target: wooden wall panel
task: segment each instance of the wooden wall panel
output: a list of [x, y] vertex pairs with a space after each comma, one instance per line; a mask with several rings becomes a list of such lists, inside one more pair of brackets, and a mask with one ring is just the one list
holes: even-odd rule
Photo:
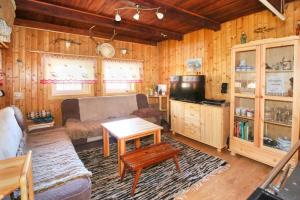
[[[296, 25], [298, 20], [300, 20], [300, 1], [296, 1], [288, 4], [286, 11], [287, 18], [284, 22], [280, 20], [269, 11], [265, 11], [253, 14], [230, 21], [226, 22], [221, 25], [221, 30], [216, 32], [204, 29], [190, 33], [185, 35], [182, 41], [167, 40], [158, 44], [159, 57], [160, 83], [168, 83], [170, 75], [181, 75], [192, 74], [186, 71], [185, 63], [187, 59], [202, 57], [203, 59], [203, 67], [200, 72], [200, 74], [206, 74], [206, 94], [207, 98], [222, 98], [229, 101], [230, 94], [221, 94], [220, 89], [222, 82], [230, 83], [231, 47], [236, 44], [240, 44], [240, 36], [242, 32], [245, 32], [249, 41], [267, 38], [275, 38], [287, 36], [295, 34]], [[274, 28], [272, 31], [264, 33], [255, 33], [254, 29], [265, 26], [268, 28]]]
[[[3, 70], [6, 74], [5, 79], [5, 85], [1, 86], [6, 92], [6, 97], [0, 99], [0, 108], [5, 106], [14, 104], [20, 107], [23, 112], [38, 111], [44, 109], [49, 110], [53, 113], [57, 124], [61, 124], [61, 113], [60, 106], [62, 99], [49, 99], [49, 93], [50, 87], [47, 85], [40, 84], [40, 80], [44, 78], [44, 72], [41, 59], [42, 52], [67, 54], [85, 56], [97, 56], [97, 69], [96, 71], [97, 83], [94, 88], [95, 95], [103, 95], [102, 86], [101, 64], [102, 58], [96, 55], [95, 50], [96, 44], [88, 38], [90, 37], [66, 33], [54, 32], [18, 26], [14, 26], [13, 30], [11, 46], [8, 50], [3, 50]], [[147, 88], [158, 82], [158, 55], [157, 47], [153, 46], [127, 42], [117, 41], [113, 41], [116, 50], [116, 54], [115, 58], [124, 59], [129, 59], [142, 60], [144, 63], [144, 81], [138, 85], [138, 92], [145, 92]], [[69, 49], [65, 47], [65, 42], [53, 43], [58, 38], [71, 39], [75, 41], [79, 41], [82, 45], [72, 45]], [[14, 92], [20, 92], [25, 96], [20, 100], [14, 99]], [[130, 52], [126, 55], [121, 55], [119, 49], [126, 47]], [[40, 51], [38, 52], [31, 52], [33, 51]], [[101, 41], [101, 39], [96, 40]]]

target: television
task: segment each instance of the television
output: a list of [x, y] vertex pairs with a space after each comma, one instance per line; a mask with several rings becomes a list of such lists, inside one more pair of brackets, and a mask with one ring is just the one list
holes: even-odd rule
[[203, 75], [188, 75], [184, 76], [171, 76], [170, 79], [170, 99], [172, 99], [191, 102], [200, 102], [205, 100], [205, 76]]

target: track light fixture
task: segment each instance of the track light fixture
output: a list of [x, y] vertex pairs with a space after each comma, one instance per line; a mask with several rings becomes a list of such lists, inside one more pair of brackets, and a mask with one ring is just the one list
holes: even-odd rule
[[159, 12], [159, 7], [156, 12], [156, 15], [159, 20], [162, 20], [164, 16], [165, 15], [161, 12]]
[[118, 10], [117, 11], [115, 17], [115, 21], [120, 22], [122, 18], [121, 17]]
[[137, 22], [139, 20], [140, 16], [140, 12], [139, 9], [135, 15], [134, 13], [133, 20], [134, 18]]
[[120, 14], [120, 10], [131, 9], [136, 10], [136, 12], [133, 16], [133, 19], [137, 21], [140, 19], [141, 12], [144, 11], [156, 11], [155, 14], [157, 18], [157, 19], [162, 20], [164, 18], [164, 14], [163, 13], [159, 11], [160, 7], [154, 8], [143, 8], [139, 5], [138, 4], [133, 7], [123, 7], [115, 9], [116, 12], [115, 17], [115, 21], [120, 22], [122, 19]]

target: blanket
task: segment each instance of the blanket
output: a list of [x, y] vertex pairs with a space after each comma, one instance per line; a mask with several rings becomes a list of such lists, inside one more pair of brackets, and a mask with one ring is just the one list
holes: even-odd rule
[[59, 185], [71, 180], [81, 177], [88, 177], [92, 175], [92, 173], [86, 169], [81, 161], [78, 156], [73, 146], [69, 137], [65, 132], [63, 128], [59, 128], [61, 129], [57, 129], [35, 133], [28, 134], [26, 148], [27, 150], [31, 149], [33, 152], [32, 156], [33, 170], [34, 192], [40, 192]]

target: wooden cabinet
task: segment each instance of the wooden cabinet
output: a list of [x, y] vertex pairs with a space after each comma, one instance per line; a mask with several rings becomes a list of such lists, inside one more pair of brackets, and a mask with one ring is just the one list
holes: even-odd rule
[[217, 148], [219, 152], [220, 150], [226, 146], [226, 142], [229, 135], [229, 107], [224, 107], [205, 105], [184, 102], [172, 100], [170, 101], [171, 107], [171, 128], [173, 132], [177, 133], [206, 144]]
[[170, 115], [171, 115], [171, 119], [172, 129], [174, 132], [183, 132], [184, 128], [184, 105], [177, 101], [171, 101], [171, 109], [172, 111]]
[[[251, 42], [247, 44], [239, 45], [234, 46], [232, 50], [232, 66], [230, 130], [230, 149], [233, 154], [239, 154], [275, 167], [279, 160], [286, 154], [299, 138], [300, 90], [299, 37], [293, 36], [289, 37], [276, 39], [269, 39]], [[296, 162], [296, 158], [292, 159]]]

